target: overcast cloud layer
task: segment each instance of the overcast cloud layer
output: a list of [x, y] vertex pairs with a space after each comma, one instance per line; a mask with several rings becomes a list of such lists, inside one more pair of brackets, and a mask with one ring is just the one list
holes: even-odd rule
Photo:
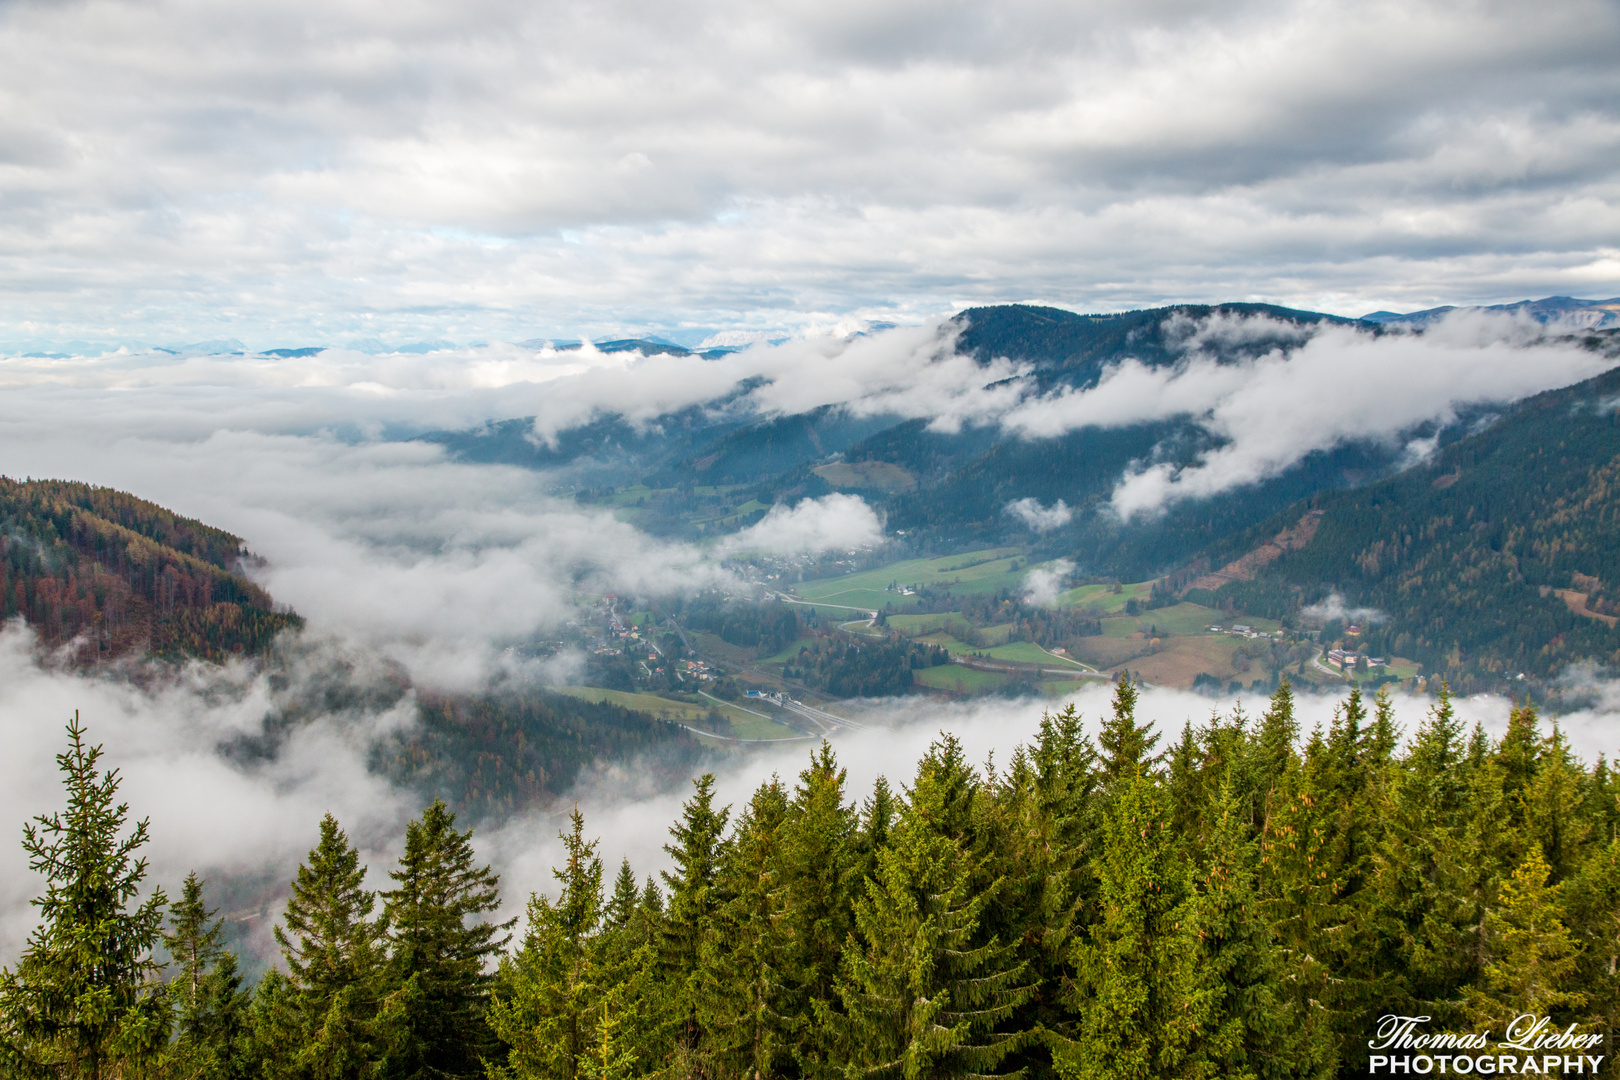
[[1240, 0], [1215, 9], [1181, 0], [922, 4], [907, 0], [757, 4], [726, 0], [417, 3], [17, 0], [0, 6], [0, 340], [46, 345], [67, 340], [177, 342], [236, 336], [256, 347], [384, 339], [518, 340], [529, 336], [830, 326], [855, 317], [914, 321], [970, 303], [1030, 299], [1095, 310], [1177, 300], [1267, 299], [1347, 313], [1560, 294], [1620, 294], [1620, 9], [1610, 1]]

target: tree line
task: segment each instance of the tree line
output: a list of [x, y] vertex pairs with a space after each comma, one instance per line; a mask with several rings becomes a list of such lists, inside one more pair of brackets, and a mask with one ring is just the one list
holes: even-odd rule
[[1435, 1030], [1496, 1030], [1526, 1011], [1612, 1039], [1620, 1006], [1620, 784], [1601, 758], [1588, 766], [1524, 704], [1498, 740], [1460, 723], [1445, 692], [1409, 733], [1398, 727], [1390, 697], [1349, 694], [1327, 727], [1301, 733], [1286, 681], [1262, 716], [1217, 715], [1166, 743], [1136, 716], [1137, 687], [1125, 678], [1092, 736], [1072, 707], [1044, 715], [1037, 736], [1002, 765], [973, 766], [954, 737], [942, 734], [899, 789], [880, 779], [859, 801], [826, 743], [792, 782], [766, 780], [741, 807], [718, 806], [713, 775], [701, 776], [669, 832], [669, 871], [641, 880], [624, 860], [612, 879], [577, 807], [569, 819], [554, 889], [530, 898], [520, 938], [496, 921], [499, 882], [441, 803], [411, 823], [391, 888], [369, 891], [358, 853], [328, 815], [275, 934], [282, 962], [249, 992], [192, 876], [175, 902], [142, 891], [145, 821], [125, 832], [126, 809], [75, 721], [62, 765], [69, 807], [24, 829], [31, 863], [50, 883], [20, 963], [0, 976], [4, 1070], [17, 1077], [381, 1078], [900, 1077], [955, 1076], [1269, 1078], [1359, 1076], [1379, 1016], [1432, 1016]]

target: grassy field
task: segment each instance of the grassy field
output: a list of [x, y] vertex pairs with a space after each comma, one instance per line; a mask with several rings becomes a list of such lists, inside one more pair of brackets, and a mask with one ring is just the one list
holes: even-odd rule
[[1127, 660], [1123, 665], [1149, 682], [1169, 687], [1190, 688], [1198, 675], [1207, 673], [1223, 680], [1237, 678], [1246, 683], [1265, 674], [1258, 665], [1247, 673], [1236, 673], [1232, 665], [1233, 656], [1241, 639], [1227, 635], [1206, 635], [1168, 638], [1160, 652]]
[[1417, 677], [1422, 667], [1415, 661], [1399, 657], [1389, 657], [1385, 673], [1404, 680]]
[[1052, 668], [1072, 668], [1076, 670], [1084, 670], [1084, 666], [1075, 661], [1051, 655], [1032, 642], [1013, 642], [982, 651], [990, 657], [1016, 662], [1040, 664]]
[[737, 738], [755, 740], [774, 740], [800, 737], [803, 733], [787, 727], [774, 721], [746, 714], [728, 707], [726, 711], [733, 721], [733, 732]]
[[663, 719], [689, 723], [707, 718], [711, 705], [731, 720], [735, 737], [751, 739], [778, 739], [796, 737], [801, 733], [769, 719], [754, 715], [732, 705], [712, 702], [702, 705], [668, 699], [656, 694], [626, 692], [594, 687], [576, 686], [559, 688], [561, 692], [590, 701], [605, 702], [648, 713]]
[[[587, 686], [558, 687], [560, 692], [590, 701], [605, 702], [644, 712], [665, 719], [689, 722], [706, 718], [710, 707], [674, 700], [650, 693], [627, 692]], [[726, 710], [728, 716], [736, 719], [739, 714], [731, 710]]]
[[1120, 592], [1114, 594], [1112, 585], [1102, 584], [1085, 585], [1060, 594], [1057, 599], [1058, 606], [1066, 608], [1076, 608], [1103, 614], [1122, 612], [1129, 600], [1135, 599], [1140, 603], [1146, 603], [1151, 597], [1152, 581], [1122, 585]]
[[1007, 684], [1011, 678], [1000, 673], [974, 670], [958, 665], [943, 665], [938, 667], [919, 669], [913, 673], [914, 682], [918, 685], [936, 690], [969, 694], [978, 693], [996, 689]]
[[944, 648], [953, 656], [970, 654], [976, 650], [957, 638], [947, 633], [935, 633], [913, 639], [922, 644], [936, 645]]
[[889, 462], [864, 461], [852, 463], [838, 462], [817, 467], [811, 470], [835, 488], [861, 488], [876, 489], [891, 493], [912, 490], [916, 485], [916, 478], [903, 467]]
[[[1096, 636], [1078, 639], [1074, 644], [1076, 658], [1102, 669], [1112, 668], [1129, 660], [1137, 654], [1146, 651], [1147, 642], [1140, 638]], [[1179, 640], [1172, 638], [1172, 642]]]
[[891, 603], [902, 609], [907, 598], [887, 589], [891, 583], [907, 586], [948, 586], [958, 594], [972, 594], [1016, 587], [1029, 568], [1019, 548], [997, 548], [939, 558], [904, 560], [874, 570], [802, 583], [796, 587], [796, 596], [805, 600], [844, 604], [880, 609]]
[[889, 615], [886, 620], [887, 625], [907, 636], [915, 638], [942, 632], [949, 633], [955, 623], [965, 627], [970, 626], [958, 611], [945, 613]]
[[801, 648], [812, 645], [816, 639], [812, 637], [804, 637], [793, 642], [780, 652], [769, 657], [762, 658], [755, 662], [755, 666], [780, 666], [788, 664], [796, 660]]
[[[1132, 616], [1120, 615], [1100, 619], [1103, 637], [1127, 637], [1140, 631], [1145, 633], [1155, 627], [1160, 635], [1229, 636], [1224, 634], [1212, 635], [1205, 628], [1228, 617], [1213, 609], [1190, 603], [1181, 603]], [[1273, 633], [1280, 625], [1277, 621], [1255, 617], [1242, 616], [1243, 622], [1258, 631]]]

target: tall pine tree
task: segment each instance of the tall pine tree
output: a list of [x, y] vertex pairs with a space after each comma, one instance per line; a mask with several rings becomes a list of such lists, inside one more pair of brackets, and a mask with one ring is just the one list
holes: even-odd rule
[[126, 835], [127, 804], [114, 802], [121, 781], [116, 770], [100, 771], [102, 747], [85, 745], [85, 731], [76, 712], [67, 727], [69, 749], [56, 758], [67, 792], [67, 811], [38, 816], [25, 827], [23, 843], [31, 870], [47, 878], [47, 892], [33, 901], [42, 922], [29, 936], [16, 970], [0, 969], [0, 1040], [12, 1075], [60, 1080], [101, 1080], [141, 1069], [157, 1061], [170, 1033], [170, 1004], [151, 954], [161, 935], [166, 898], [160, 888], [138, 903], [148, 866], [137, 853], [148, 841], [148, 821], [142, 818]]
[[275, 1008], [274, 1028], [261, 1039], [287, 1075], [314, 1080], [354, 1080], [370, 1074], [380, 1054], [374, 1023], [382, 991], [385, 956], [383, 929], [372, 916], [376, 896], [363, 885], [366, 870], [335, 818], [327, 813], [320, 824], [320, 841], [297, 871], [282, 925], [274, 929], [286, 968], [285, 985], [272, 984], [268, 995]]
[[499, 907], [499, 877], [489, 867], [477, 865], [471, 843], [472, 830], [457, 831], [454, 816], [441, 801], [436, 801], [407, 826], [405, 849], [398, 868], [390, 874], [396, 888], [382, 894], [391, 948], [385, 977], [389, 992], [377, 1024], [386, 1048], [381, 1075], [400, 1080], [445, 1080], [483, 1076], [482, 1059], [494, 1052], [485, 1014], [492, 977], [488, 969], [491, 960], [505, 948], [513, 922], [494, 924], [481, 919]]
[[959, 748], [950, 740], [935, 746], [919, 768], [916, 784], [886, 847], [877, 853], [877, 872], [855, 909], [856, 932], [846, 949], [843, 975], [838, 986], [844, 1012], [818, 1009], [818, 1020], [839, 1026], [848, 1073], [876, 1077], [956, 1077], [996, 1075], [1005, 1059], [1028, 1041], [1028, 1034], [996, 1030], [1031, 994], [1026, 968], [1010, 943], [976, 940], [986, 906], [1001, 886], [977, 890], [973, 884], [983, 870], [960, 835], [974, 794], [956, 766]]

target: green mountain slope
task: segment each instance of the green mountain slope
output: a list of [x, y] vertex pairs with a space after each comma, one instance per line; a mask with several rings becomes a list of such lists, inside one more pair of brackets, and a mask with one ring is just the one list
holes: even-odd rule
[[[1369, 651], [1409, 657], [1449, 676], [1464, 691], [1494, 686], [1518, 676], [1548, 677], [1577, 659], [1620, 665], [1620, 630], [1614, 626], [1620, 587], [1620, 368], [1585, 382], [1526, 399], [1485, 429], [1445, 445], [1423, 466], [1363, 488], [1318, 494], [1210, 548], [1198, 570], [1228, 565], [1313, 510], [1322, 512], [1319, 528], [1306, 546], [1281, 555], [1246, 580], [1232, 581], [1213, 591], [1216, 598], [1253, 614], [1285, 617], [1336, 589], [1349, 605], [1377, 608], [1386, 618], [1367, 627], [1362, 641]], [[1620, 339], [1611, 334], [1592, 343], [1620, 353]]]
[[302, 623], [296, 614], [276, 610], [268, 594], [240, 573], [245, 551], [241, 539], [122, 492], [79, 483], [46, 480], [20, 482], [0, 477], [0, 603], [5, 617], [23, 616], [49, 647], [80, 639], [79, 661], [92, 662], [143, 651], [166, 658], [187, 655], [213, 660], [264, 650], [279, 631]]

